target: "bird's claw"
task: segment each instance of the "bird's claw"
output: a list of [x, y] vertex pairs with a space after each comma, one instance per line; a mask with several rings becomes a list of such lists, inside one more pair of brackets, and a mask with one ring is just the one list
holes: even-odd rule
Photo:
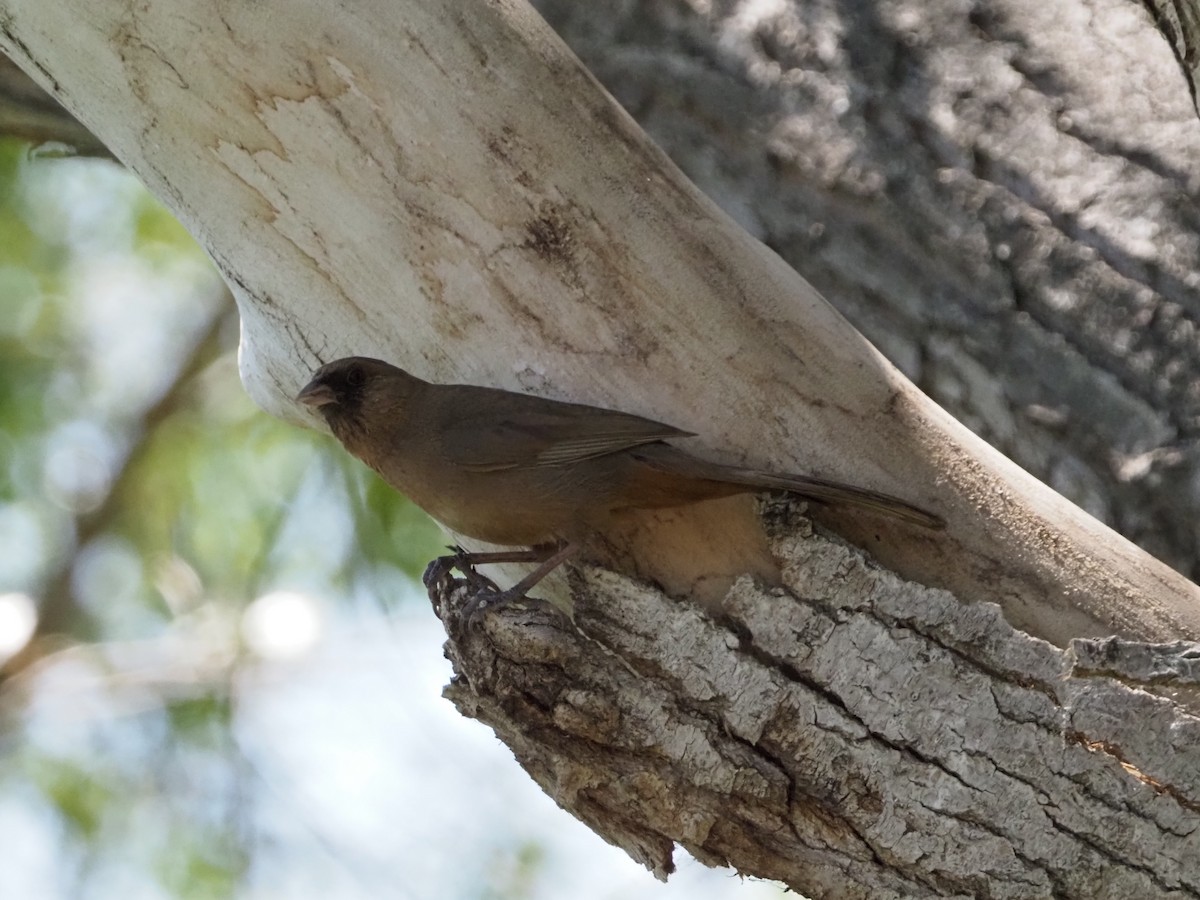
[[479, 627], [488, 611], [505, 605], [511, 598], [508, 591], [501, 591], [493, 587], [489, 589], [476, 590], [467, 597], [458, 609], [457, 613], [461, 621], [465, 622], [468, 627]]
[[444, 590], [449, 588], [453, 579], [451, 574], [455, 564], [455, 556], [442, 556], [433, 559], [426, 567], [422, 576], [422, 582], [428, 593], [432, 595], [435, 590]]

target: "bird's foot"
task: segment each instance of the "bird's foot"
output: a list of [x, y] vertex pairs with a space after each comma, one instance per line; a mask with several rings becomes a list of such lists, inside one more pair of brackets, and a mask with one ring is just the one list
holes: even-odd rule
[[[479, 621], [483, 613], [522, 598], [552, 570], [577, 553], [577, 546], [570, 544], [542, 545], [524, 550], [485, 552], [469, 552], [459, 547], [451, 547], [452, 553], [434, 560], [426, 569], [423, 579], [436, 615], [444, 621], [450, 598], [457, 589], [465, 585], [471, 592], [456, 613], [456, 617], [469, 624]], [[516, 584], [503, 591], [489, 578], [478, 573], [474, 568], [477, 564], [535, 562], [540, 564]], [[463, 579], [455, 579], [451, 573], [457, 568], [463, 575]]]
[[524, 598], [524, 592], [516, 593], [513, 589], [505, 590], [500, 590], [493, 584], [490, 588], [486, 587], [474, 591], [467, 596], [457, 611], [458, 618], [469, 627], [478, 626], [483, 620], [485, 614], [491, 610], [500, 608], [513, 601]]
[[441, 620], [442, 610], [446, 608], [446, 604], [459, 581], [453, 575], [453, 571], [456, 565], [456, 557], [452, 555], [436, 557], [427, 566], [422, 576], [422, 582], [425, 587], [435, 615]]
[[[448, 548], [452, 553], [433, 559], [423, 573], [422, 580], [436, 615], [443, 620], [447, 602], [458, 588], [465, 586], [471, 592], [459, 611], [460, 615], [473, 619], [485, 609], [493, 607], [503, 602], [498, 599], [505, 594], [491, 579], [475, 570], [473, 555], [460, 547], [454, 546]], [[456, 569], [462, 574], [463, 578], [456, 578], [453, 573]]]
[[422, 577], [422, 582], [433, 601], [433, 592], [447, 590], [451, 587], [454, 580], [451, 573], [455, 565], [455, 556], [442, 556], [433, 559], [424, 570]]

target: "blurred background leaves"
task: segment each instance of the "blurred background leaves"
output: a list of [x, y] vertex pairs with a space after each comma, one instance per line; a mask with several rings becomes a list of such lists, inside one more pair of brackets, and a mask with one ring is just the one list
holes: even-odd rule
[[[170, 896], [231, 896], [250, 859], [238, 815], [241, 791], [233, 729], [236, 676], [249, 659], [285, 658], [307, 651], [319, 639], [318, 608], [356, 591], [389, 608], [442, 541], [432, 523], [320, 436], [279, 423], [254, 408], [241, 389], [236, 370], [237, 318], [231, 298], [185, 231], [122, 169], [105, 161], [37, 157], [23, 141], [0, 142], [0, 528], [4, 634], [5, 794], [25, 796], [59, 835], [56, 863], [68, 896], [103, 894], [114, 847]], [[47, 709], [69, 701], [72, 723]]]

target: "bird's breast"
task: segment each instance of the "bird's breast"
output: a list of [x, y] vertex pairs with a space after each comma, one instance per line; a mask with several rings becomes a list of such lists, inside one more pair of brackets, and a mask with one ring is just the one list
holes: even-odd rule
[[569, 539], [581, 533], [583, 506], [577, 493], [565, 488], [570, 479], [567, 473], [540, 469], [512, 469], [477, 473], [445, 462], [414, 460], [410, 458], [402, 463], [384, 463], [375, 468], [385, 480], [434, 518], [455, 532], [489, 543], [510, 546], [529, 546]]

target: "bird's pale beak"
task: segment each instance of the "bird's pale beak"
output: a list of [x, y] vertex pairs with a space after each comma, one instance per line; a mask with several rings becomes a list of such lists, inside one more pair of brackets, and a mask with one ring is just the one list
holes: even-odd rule
[[335, 402], [337, 398], [333, 390], [327, 384], [314, 380], [304, 387], [296, 397], [296, 401], [316, 409]]

